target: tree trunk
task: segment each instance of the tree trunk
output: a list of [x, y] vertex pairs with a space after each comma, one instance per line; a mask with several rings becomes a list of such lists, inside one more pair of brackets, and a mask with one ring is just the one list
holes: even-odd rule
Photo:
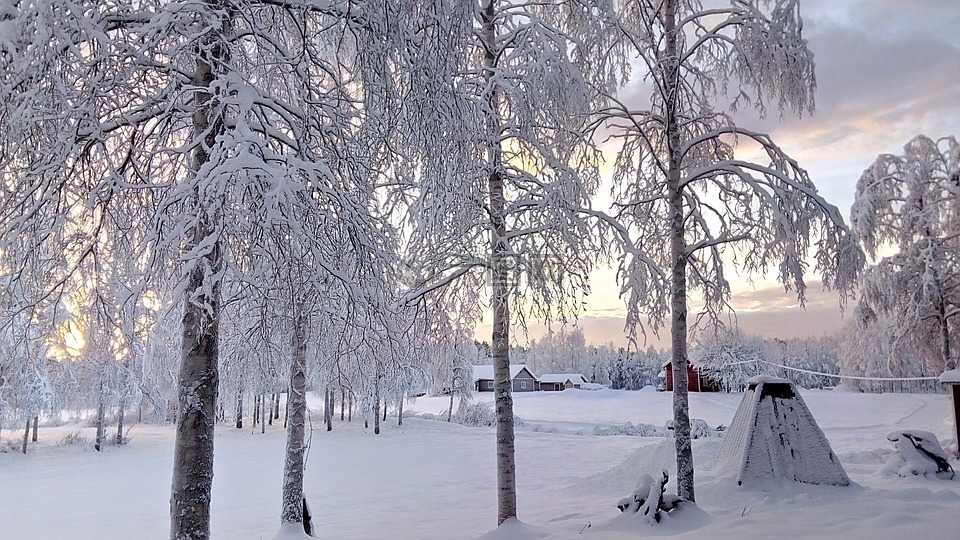
[[[210, 508], [213, 474], [215, 411], [218, 381], [218, 351], [219, 287], [215, 286], [213, 294], [203, 300], [209, 304], [207, 309], [188, 299], [185, 303], [183, 322], [183, 347], [178, 389], [179, 410], [177, 415], [175, 448], [171, 503], [171, 540], [209, 540]], [[191, 272], [189, 290], [202, 294], [204, 283], [203, 270], [199, 267]], [[219, 264], [218, 246], [207, 256], [210, 266], [216, 268]], [[198, 236], [194, 241], [198, 243], [203, 236]]]
[[939, 278], [939, 268], [935, 270], [935, 284], [937, 288], [937, 299], [938, 321], [940, 328], [940, 339], [941, 351], [944, 362], [944, 370], [949, 370], [955, 368], [955, 362], [952, 362], [951, 355], [951, 348], [949, 328], [946, 312], [946, 302], [944, 296], [943, 288]]
[[687, 258], [684, 230], [684, 218], [683, 195], [680, 183], [681, 175], [681, 129], [677, 115], [677, 87], [680, 75], [677, 42], [676, 12], [678, 0], [666, 0], [664, 5], [665, 55], [662, 69], [666, 70], [667, 97], [666, 126], [669, 156], [667, 186], [670, 224], [672, 272], [672, 324], [671, 328], [672, 352], [674, 427], [677, 468], [677, 482], [678, 496], [691, 502], [695, 501], [694, 488], [694, 472], [690, 428], [688, 397], [688, 383], [686, 270]]
[[279, 419], [280, 409], [280, 403], [281, 391], [274, 394], [275, 398], [274, 405], [273, 419]]
[[485, 42], [484, 53], [484, 76], [487, 86], [489, 113], [487, 131], [491, 141], [488, 155], [490, 170], [488, 185], [491, 222], [491, 246], [490, 261], [492, 269], [492, 292], [491, 307], [493, 314], [491, 350], [494, 367], [495, 391], [497, 472], [498, 508], [498, 525], [517, 516], [514, 424], [509, 352], [509, 276], [507, 256], [506, 227], [504, 214], [505, 198], [501, 166], [502, 154], [500, 143], [501, 128], [499, 114], [501, 95], [494, 77], [496, 70], [497, 40], [495, 24], [496, 16], [496, 0], [489, 0], [482, 12], [482, 35]]
[[380, 422], [379, 409], [380, 405], [379, 390], [379, 376], [376, 376], [374, 383], [373, 415], [374, 419], [374, 433], [378, 435], [380, 432]]
[[[170, 540], [207, 540], [210, 536], [210, 507], [213, 473], [215, 416], [218, 382], [220, 295], [220, 282], [217, 276], [221, 269], [220, 243], [214, 215], [209, 215], [203, 207], [199, 188], [195, 188], [196, 205], [191, 210], [197, 214], [195, 220], [186, 232], [183, 253], [196, 257], [186, 265], [182, 327], [181, 367], [178, 378], [178, 404], [170, 511], [171, 515]], [[224, 132], [223, 119], [215, 116], [217, 107], [212, 94], [213, 83], [224, 70], [223, 65], [228, 55], [225, 42], [230, 32], [230, 21], [223, 0], [207, 0], [203, 15], [223, 17], [220, 28], [215, 23], [208, 33], [197, 38], [196, 62], [191, 85], [198, 90], [194, 93], [192, 139], [197, 143], [193, 151], [191, 170], [195, 177], [209, 159], [208, 149], [216, 147], [216, 138]]]
[[295, 327], [292, 339], [292, 356], [290, 382], [290, 389], [287, 401], [288, 421], [287, 425], [286, 458], [284, 464], [281, 519], [281, 523], [303, 523], [303, 474], [306, 449], [304, 442], [306, 407], [306, 380], [307, 316], [298, 310], [294, 323]]
[[454, 392], [452, 384], [451, 386], [449, 404], [448, 408], [447, 423], [451, 422], [452, 418], [452, 412], [454, 401]]
[[387, 406], [388, 406], [386, 398], [383, 401], [383, 410], [382, 412], [383, 416], [382, 420], [385, 422], [387, 418]]
[[329, 387], [325, 387], [325, 398], [324, 419], [327, 431], [332, 431], [332, 398], [331, 393]]
[[119, 445], [123, 444], [123, 434], [124, 414], [125, 404], [124, 400], [121, 400], [118, 409], [118, 423], [117, 432], [115, 440], [115, 444]]
[[102, 382], [101, 385], [100, 398], [99, 400], [97, 412], [97, 423], [95, 443], [95, 451], [102, 451], [105, 437], [105, 406], [102, 386]]
[[267, 423], [267, 419], [269, 415], [270, 405], [266, 402], [267, 394], [265, 393], [261, 395], [260, 403], [261, 405], [261, 433], [264, 434]]
[[403, 393], [401, 393], [401, 396], [398, 405], [398, 426], [402, 426], [403, 416], [403, 399], [404, 401]]
[[25, 429], [23, 437], [22, 446], [22, 453], [25, 454], [27, 453], [27, 449], [30, 432], [30, 426], [31, 422], [29, 416], [25, 423]]
[[349, 401], [347, 413], [348, 415], [348, 422], [352, 422], [352, 414], [354, 405], [354, 401], [353, 394], [351, 391], [349, 394], [348, 392], [348, 397]]
[[34, 415], [33, 419], [32, 442], [37, 442], [38, 438], [38, 415]]
[[260, 395], [255, 393], [254, 400], [252, 426], [255, 428], [258, 424], [260, 413]]
[[236, 399], [236, 429], [243, 429], [243, 392], [242, 385], [238, 385]]
[[341, 423], [344, 419], [344, 414], [345, 400], [346, 402], [345, 396], [345, 392], [343, 388], [341, 386], [341, 392], [340, 413], [340, 417]]
[[273, 410], [275, 402], [275, 398], [276, 394], [270, 394], [269, 405], [266, 410], [267, 410], [267, 423], [272, 426], [274, 417]]

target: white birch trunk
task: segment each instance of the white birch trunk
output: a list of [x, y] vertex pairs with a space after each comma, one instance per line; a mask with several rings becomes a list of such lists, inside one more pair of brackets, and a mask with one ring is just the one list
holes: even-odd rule
[[243, 429], [243, 393], [242, 384], [238, 385], [236, 400], [236, 415], [235, 417], [236, 421], [235, 425], [237, 429]]
[[287, 402], [287, 427], [286, 458], [284, 464], [281, 519], [281, 523], [303, 523], [303, 473], [306, 448], [304, 442], [306, 407], [306, 353], [307, 317], [302, 313], [297, 313], [295, 323], [295, 327], [292, 342], [292, 355], [290, 381], [290, 389]]
[[374, 433], [379, 435], [380, 431], [380, 413], [379, 409], [380, 405], [379, 388], [379, 375], [376, 375], [374, 383], [373, 411], [374, 423]]
[[123, 444], [123, 438], [124, 416], [125, 403], [124, 400], [121, 400], [118, 409], [118, 422], [117, 433], [115, 439], [115, 444], [119, 445]]
[[[681, 129], [677, 113], [678, 103], [676, 99], [667, 99], [667, 131], [669, 162], [667, 186], [670, 206], [670, 220], [672, 275], [672, 323], [671, 330], [672, 352], [674, 428], [677, 468], [677, 482], [678, 496], [694, 502], [694, 473], [691, 441], [688, 396], [687, 306], [686, 289], [687, 248], [685, 240], [683, 194], [680, 184], [681, 174]], [[668, 96], [677, 96], [680, 73], [677, 43], [676, 10], [678, 0], [667, 0], [664, 5], [665, 49], [664, 70]]]
[[333, 405], [331, 393], [329, 387], [326, 387], [325, 392], [325, 401], [324, 418], [327, 431], [332, 431], [332, 427]]
[[495, 384], [495, 408], [497, 423], [496, 432], [498, 512], [498, 525], [509, 519], [517, 516], [514, 424], [509, 352], [509, 312], [508, 297], [509, 293], [506, 234], [504, 216], [505, 198], [501, 166], [502, 152], [499, 141], [501, 128], [499, 119], [500, 93], [496, 84], [492, 82], [496, 67], [496, 0], [489, 0], [482, 11], [482, 36], [486, 45], [484, 55], [484, 76], [488, 84], [488, 101], [490, 112], [487, 129], [491, 172], [488, 183], [491, 224], [491, 274], [493, 323], [491, 345]]
[[27, 453], [28, 442], [30, 431], [30, 418], [28, 417], [25, 424], [25, 429], [23, 437], [22, 446], [22, 453], [25, 454]]
[[403, 407], [404, 395], [405, 394], [401, 393], [398, 406], [398, 425], [402, 427], [403, 415]]
[[[171, 515], [170, 540], [206, 540], [210, 538], [210, 509], [213, 475], [215, 417], [218, 381], [220, 283], [215, 274], [221, 267], [220, 243], [215, 239], [216, 229], [199, 204], [195, 210], [199, 218], [186, 233], [184, 252], [209, 243], [209, 247], [191, 265], [187, 274], [183, 310], [181, 364], [178, 380], [178, 405], [170, 511]], [[203, 138], [203, 144], [195, 148], [191, 165], [192, 174], [196, 174], [210, 159], [207, 149], [215, 147], [217, 136], [224, 130], [222, 120], [214, 117], [213, 97], [210, 91], [227, 53], [218, 38], [229, 33], [230, 20], [224, 17], [221, 28], [211, 28], [211, 34], [200, 37], [197, 47], [197, 61], [192, 80], [194, 88], [202, 89], [194, 94], [193, 141]], [[207, 13], [229, 11], [223, 2], [218, 0], [206, 0]]]
[[102, 451], [105, 438], [105, 408], [103, 390], [103, 386], [101, 382], [100, 389], [100, 394], [97, 411], [97, 423], [95, 443], [95, 451]]

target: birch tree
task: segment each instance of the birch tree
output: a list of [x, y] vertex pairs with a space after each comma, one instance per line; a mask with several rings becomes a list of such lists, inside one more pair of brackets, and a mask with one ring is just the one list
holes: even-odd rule
[[[596, 60], [605, 54], [602, 14], [610, 10], [606, 1], [572, 2], [538, 2], [483, 0], [476, 2], [452, 2], [445, 8], [443, 32], [424, 38], [422, 51], [434, 47], [441, 54], [423, 55], [417, 68], [431, 75], [408, 96], [418, 126], [403, 140], [415, 165], [410, 211], [412, 232], [407, 252], [415, 283], [407, 298], [414, 303], [429, 292], [441, 290], [439, 304], [458, 310], [465, 326], [478, 319], [480, 306], [488, 305], [493, 317], [491, 348], [494, 363], [497, 452], [498, 524], [517, 515], [513, 409], [509, 375], [510, 320], [564, 318], [575, 313], [593, 262], [593, 236], [578, 210], [587, 205], [598, 184], [598, 155], [586, 135], [590, 113], [599, 103], [594, 87], [609, 88], [611, 79]], [[489, 299], [477, 294], [489, 289]]]
[[[235, 239], [275, 228], [309, 236], [318, 230], [296, 226], [298, 215], [290, 201], [324, 201], [344, 210], [368, 203], [358, 180], [371, 177], [366, 154], [347, 167], [351, 146], [342, 138], [356, 134], [357, 115], [385, 112], [374, 108], [379, 96], [393, 94], [393, 75], [383, 56], [398, 28], [389, 24], [395, 12], [350, 2], [246, 1], [207, 0], [187, 3], [67, 0], [45, 0], [32, 3], [4, 3], [0, 129], [17, 145], [3, 145], [0, 166], [4, 195], [0, 214], [4, 256], [19, 278], [45, 269], [30, 262], [29, 253], [56, 253], [44, 247], [55, 246], [68, 257], [50, 275], [44, 294], [58, 294], [84, 260], [99, 256], [97, 240], [113, 215], [136, 208], [151, 226], [145, 242], [151, 258], [151, 278], [168, 277], [182, 299], [178, 412], [171, 503], [171, 538], [209, 538], [209, 519], [223, 283], [233, 262]], [[351, 50], [356, 62], [343, 70], [337, 54]], [[358, 283], [355, 276], [341, 276], [343, 283]], [[344, 212], [346, 220], [362, 213]], [[358, 245], [362, 252], [376, 245]]]
[[[960, 180], [960, 143], [952, 136], [935, 140], [920, 134], [906, 144], [902, 155], [882, 154], [864, 171], [857, 184], [851, 219], [865, 250], [876, 262], [865, 273], [860, 292], [858, 311], [862, 325], [873, 325], [886, 316], [895, 321], [895, 328], [888, 334], [892, 346], [899, 344], [916, 351], [926, 342], [938, 343], [940, 359], [932, 374], [956, 366], [956, 354], [951, 338], [954, 317], [960, 312]], [[893, 372], [904, 372], [904, 366], [891, 366]], [[887, 249], [896, 249], [892, 255], [880, 256]]]
[[[688, 333], [692, 322], [720, 322], [719, 315], [730, 308], [730, 287], [725, 268], [736, 267], [741, 275], [772, 274], [803, 303], [808, 269], [818, 273], [826, 286], [848, 291], [862, 264], [862, 255], [843, 222], [840, 212], [818, 194], [807, 173], [768, 136], [736, 125], [731, 114], [715, 107], [714, 102], [729, 96], [731, 111], [752, 106], [764, 115], [770, 108], [780, 113], [812, 113], [815, 84], [813, 58], [803, 37], [798, 0], [734, 0], [727, 5], [705, 8], [699, 0], [622, 0], [619, 4], [620, 53], [638, 57], [645, 70], [644, 82], [652, 89], [650, 107], [644, 110], [619, 101], [604, 111], [610, 135], [621, 144], [614, 166], [616, 220], [611, 220], [624, 254], [618, 270], [631, 328], [657, 328], [670, 324], [674, 381], [674, 411], [678, 495], [687, 501], [695, 500], [687, 389]], [[736, 145], [747, 144], [763, 156], [757, 163], [737, 158]], [[695, 321], [688, 320], [691, 296], [699, 303]]]

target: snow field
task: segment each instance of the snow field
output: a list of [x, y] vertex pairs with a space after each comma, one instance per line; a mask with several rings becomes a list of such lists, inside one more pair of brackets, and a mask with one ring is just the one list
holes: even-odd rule
[[[933, 478], [893, 476], [881, 469], [894, 450], [884, 436], [898, 428], [924, 429], [937, 435], [948, 451], [955, 449], [949, 397], [942, 395], [871, 395], [832, 391], [802, 391], [802, 395], [854, 484], [844, 488], [769, 481], [747, 489], [709, 471], [723, 439], [714, 437], [694, 440], [698, 505], [654, 528], [617, 512], [616, 501], [632, 492], [640, 475], [674, 470], [672, 439], [592, 435], [594, 427], [646, 423], [662, 426], [670, 417], [672, 395], [666, 393], [607, 391], [515, 394], [515, 411], [525, 422], [517, 431], [518, 521], [495, 530], [494, 428], [476, 428], [406, 417], [401, 428], [392, 413], [377, 437], [356, 418], [350, 423], [335, 420], [333, 432], [324, 432], [319, 412], [313, 409], [312, 443], [304, 482], [320, 538], [343, 539], [469, 539], [485, 533], [487, 538], [584, 538], [613, 539], [668, 535], [695, 538], [954, 538], [960, 529], [960, 482]], [[174, 430], [168, 426], [133, 425], [130, 444], [97, 454], [88, 446], [55, 446], [77, 426], [41, 428], [40, 439], [27, 454], [0, 453], [0, 538], [166, 539]], [[212, 537], [232, 540], [273, 538], [279, 529], [280, 487], [285, 433], [280, 426], [238, 431], [225, 425], [218, 428], [212, 514]], [[729, 425], [741, 394], [691, 394], [691, 417], [704, 419], [712, 426]], [[446, 398], [420, 398], [406, 410], [437, 413], [446, 408]], [[4, 441], [17, 436], [17, 431], [3, 430]], [[84, 428], [81, 432], [92, 442], [92, 428]], [[479, 394], [474, 399], [490, 401], [493, 395]]]

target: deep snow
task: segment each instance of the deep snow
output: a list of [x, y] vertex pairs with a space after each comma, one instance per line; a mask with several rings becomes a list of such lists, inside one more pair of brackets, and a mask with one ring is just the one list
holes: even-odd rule
[[[722, 440], [716, 437], [694, 440], [698, 505], [674, 513], [655, 527], [616, 511], [616, 501], [634, 490], [640, 475], [674, 470], [672, 439], [593, 435], [595, 427], [614, 428], [627, 422], [664, 425], [670, 417], [671, 397], [668, 393], [570, 390], [556, 393], [515, 394], [515, 411], [525, 424], [517, 430], [519, 521], [496, 530], [493, 428], [476, 428], [406, 417], [401, 428], [391, 415], [379, 437], [355, 418], [353, 423], [335, 421], [332, 433], [323, 431], [319, 412], [313, 411], [312, 443], [305, 478], [305, 489], [320, 537], [342, 539], [428, 539], [485, 538], [627, 538], [666, 535], [695, 538], [954, 538], [960, 528], [960, 481], [915, 476], [899, 477], [883, 466], [895, 451], [885, 436], [896, 429], [920, 429], [935, 433], [948, 451], [955, 451], [950, 398], [946, 395], [874, 394], [801, 390], [804, 399], [854, 484], [848, 487], [818, 486], [771, 480], [746, 488], [710, 470]], [[144, 539], [167, 538], [173, 435], [172, 427], [135, 425], [130, 432], [131, 443], [97, 454], [89, 445], [55, 445], [78, 427], [41, 428], [39, 440], [26, 456], [11, 451], [0, 455], [0, 538]], [[214, 539], [270, 539], [278, 533], [284, 436], [282, 428], [236, 430], [224, 425], [217, 431], [212, 528]], [[691, 394], [691, 417], [729, 426], [742, 394]], [[446, 408], [447, 398], [420, 398], [405, 409], [437, 414]], [[18, 433], [4, 429], [4, 444]], [[93, 428], [85, 427], [82, 434], [91, 442]], [[492, 394], [479, 394], [475, 399], [490, 401]]]

